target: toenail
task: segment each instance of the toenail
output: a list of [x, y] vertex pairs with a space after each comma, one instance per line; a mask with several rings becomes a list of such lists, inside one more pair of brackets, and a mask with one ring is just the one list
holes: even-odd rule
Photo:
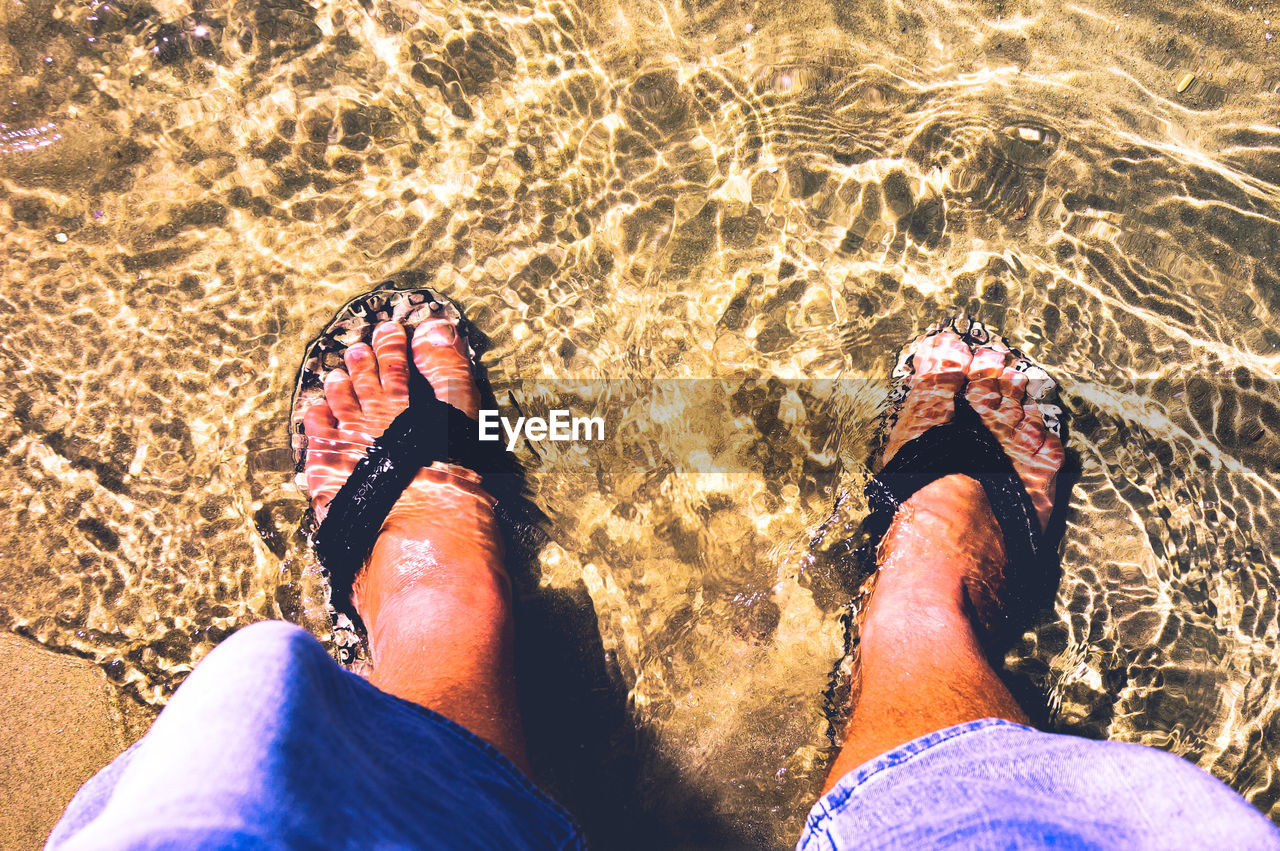
[[426, 339], [435, 346], [450, 346], [456, 341], [456, 333], [454, 327], [447, 323], [440, 323], [428, 329], [425, 333]]

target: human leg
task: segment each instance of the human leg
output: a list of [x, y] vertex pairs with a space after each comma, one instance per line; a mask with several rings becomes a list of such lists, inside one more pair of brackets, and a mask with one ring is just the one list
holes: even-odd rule
[[[372, 682], [383, 690], [439, 712], [489, 741], [522, 768], [528, 768], [513, 675], [510, 587], [491, 499], [481, 488], [477, 476], [459, 468], [438, 464], [420, 470], [388, 516], [364, 571], [356, 579], [352, 599], [366, 627], [373, 664]], [[325, 400], [306, 411], [308, 489], [320, 517], [371, 441], [408, 405], [409, 369], [418, 369], [431, 384], [438, 398], [476, 418], [480, 396], [470, 372], [465, 336], [448, 320], [434, 319], [417, 326], [411, 344], [405, 328], [395, 321], [378, 325], [370, 344], [352, 344], [345, 353], [346, 370], [334, 370], [325, 381]]]
[[[582, 837], [569, 816], [529, 781], [512, 674], [510, 592], [491, 500], [474, 472], [441, 464], [417, 471], [399, 495], [351, 589], [354, 608], [367, 628], [375, 668], [369, 681], [339, 668], [310, 634], [283, 623], [255, 624], [227, 640], [196, 668], [144, 739], [84, 787], [55, 833], [56, 848], [254, 845], [258, 847], [582, 847]], [[479, 401], [464, 343], [452, 321], [431, 318], [417, 325], [412, 345], [404, 326], [388, 321], [345, 351], [345, 370], [333, 370], [326, 379], [323, 402], [298, 411], [306, 429], [306, 486], [319, 520], [360, 459], [407, 404], [410, 369], [418, 369], [436, 397], [474, 418]], [[380, 291], [355, 309], [393, 303], [399, 316], [407, 303]], [[348, 334], [353, 326], [347, 314], [334, 321], [334, 334]]]
[[[877, 552], [878, 582], [868, 603], [860, 644], [861, 690], [824, 793], [812, 809], [798, 847], [805, 849], [1040, 848], [1155, 848], [1182, 847], [1280, 848], [1280, 831], [1227, 786], [1183, 759], [1151, 748], [1042, 732], [1027, 726], [1024, 714], [1002, 683], [987, 655], [1006, 594], [1006, 546], [1018, 548], [1018, 540], [1002, 535], [983, 486], [964, 476], [945, 476], [918, 490], [899, 506]], [[1030, 498], [1030, 512], [1012, 516], [1006, 504], [1000, 516], [1043, 529], [1053, 507], [1056, 474], [1063, 461], [1062, 443], [1046, 428], [1039, 408], [1027, 399], [1027, 375], [1010, 365], [1014, 356], [995, 343], [972, 352], [954, 335], [943, 333], [927, 339], [917, 348], [912, 387], [886, 451], [886, 461], [913, 438], [962, 415], [969, 423], [943, 435], [970, 433], [972, 418], [955, 403], [961, 394], [1006, 455]], [[907, 465], [932, 463], [923, 452]]]
[[[1005, 554], [1000, 532], [980, 484], [965, 476], [946, 476], [922, 488], [901, 507], [877, 552], [878, 574], [861, 629], [860, 686], [840, 751], [829, 773], [826, 789], [864, 761], [929, 732], [966, 721], [990, 717], [1025, 723], [1026, 716], [997, 674], [988, 657], [985, 644], [1003, 601]], [[916, 355], [911, 387], [885, 451], [886, 463], [908, 441], [954, 417], [957, 395], [963, 394], [1011, 458], [1044, 523], [1052, 508], [1051, 495], [1064, 455], [1060, 440], [1046, 430], [1038, 409], [1025, 396], [1026, 377], [1013, 368], [1010, 355], [999, 346], [984, 346], [975, 352], [955, 333], [944, 331], [924, 340]]]

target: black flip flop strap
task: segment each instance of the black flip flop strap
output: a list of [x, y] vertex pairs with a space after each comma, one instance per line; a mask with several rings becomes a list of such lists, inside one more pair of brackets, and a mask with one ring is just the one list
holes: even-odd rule
[[507, 470], [510, 464], [499, 442], [480, 442], [477, 423], [456, 408], [437, 399], [428, 381], [415, 370], [411, 370], [408, 408], [397, 416], [367, 451], [329, 504], [328, 511], [313, 538], [314, 551], [329, 574], [332, 606], [359, 624], [360, 620], [350, 599], [354, 579], [369, 557], [387, 515], [419, 470], [437, 461], [446, 461], [483, 474]]
[[1002, 534], [1008, 565], [1006, 572], [1015, 596], [1033, 578], [1044, 557], [1044, 543], [1036, 512], [1024, 485], [1008, 457], [977, 414], [963, 397], [957, 397], [955, 416], [952, 421], [932, 428], [904, 445], [864, 489], [872, 512], [862, 526], [867, 535], [859, 554], [864, 562], [874, 562], [876, 549], [898, 508], [915, 493], [933, 481], [955, 473], [970, 476], [981, 484]]

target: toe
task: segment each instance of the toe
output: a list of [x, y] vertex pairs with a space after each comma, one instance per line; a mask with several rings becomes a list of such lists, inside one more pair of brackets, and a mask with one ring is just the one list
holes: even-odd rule
[[1013, 452], [1025, 458], [1029, 458], [1039, 451], [1045, 440], [1047, 432], [1038, 408], [1033, 405], [1024, 405], [1023, 415], [1014, 433]]
[[999, 408], [1001, 400], [998, 381], [990, 379], [984, 379], [977, 381], [970, 381], [965, 388], [965, 396], [971, 407], [985, 419], [994, 415]]
[[1005, 369], [1008, 354], [1005, 350], [988, 345], [980, 348], [976, 351], [967, 368], [967, 384], [965, 390], [966, 399], [974, 410], [985, 417], [995, 414], [999, 407], [1001, 400], [1000, 378]]
[[955, 374], [923, 376], [916, 384], [904, 412], [907, 419], [919, 422], [926, 428], [950, 420], [954, 414], [955, 398], [960, 389], [960, 383], [952, 379]]
[[917, 375], [959, 374], [962, 378], [972, 358], [973, 354], [968, 345], [956, 334], [950, 331], [943, 331], [922, 339], [913, 359], [913, 365]]
[[968, 365], [967, 376], [970, 382], [998, 379], [1003, 373], [1008, 361], [1008, 350], [991, 344], [979, 348], [974, 354]]
[[1005, 368], [1001, 374], [999, 383], [1001, 395], [1005, 398], [1016, 401], [1020, 406], [1026, 397], [1027, 376], [1025, 372], [1010, 366]]
[[379, 325], [373, 334], [372, 345], [377, 361], [382, 389], [385, 394], [395, 399], [407, 399], [409, 374], [408, 355], [408, 340], [404, 327], [397, 322], [386, 322]]
[[303, 415], [303, 425], [304, 431], [308, 438], [330, 437], [338, 430], [338, 422], [329, 405], [322, 400], [307, 407]]
[[1004, 443], [1011, 440], [1024, 415], [1024, 407], [1026, 376], [1012, 368], [1006, 368], [1002, 374], [998, 383], [1000, 396], [999, 406], [994, 415], [994, 421], [988, 423], [988, 428], [995, 430], [1000, 441]]
[[472, 376], [465, 338], [451, 322], [441, 319], [424, 321], [415, 331], [412, 343], [414, 365], [428, 380], [436, 394], [441, 400], [458, 408], [474, 419], [479, 415], [479, 393]]
[[329, 407], [339, 422], [358, 419], [362, 413], [351, 378], [344, 370], [335, 369], [326, 376], [324, 382], [324, 395]]
[[344, 360], [357, 398], [361, 400], [362, 407], [366, 407], [369, 401], [382, 396], [382, 387], [378, 375], [378, 362], [373, 350], [370, 346], [364, 343], [356, 343], [348, 348], [344, 355]]

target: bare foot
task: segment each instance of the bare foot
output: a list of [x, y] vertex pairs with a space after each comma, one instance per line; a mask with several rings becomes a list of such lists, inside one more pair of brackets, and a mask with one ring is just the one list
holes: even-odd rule
[[[956, 396], [961, 392], [1008, 455], [1028, 491], [1043, 528], [1052, 512], [1056, 476], [1066, 456], [1060, 440], [1046, 429], [1042, 415], [1027, 393], [1027, 362], [1020, 363], [1002, 344], [992, 342], [973, 350], [952, 331], [944, 331], [923, 339], [915, 355], [909, 392], [889, 440], [883, 461], [887, 463], [907, 441], [954, 417]], [[903, 592], [944, 605], [959, 606], [975, 612], [986, 629], [991, 630], [1004, 606], [1005, 556], [1002, 536], [979, 482], [966, 476], [952, 474], [921, 489], [903, 504], [881, 543], [878, 560], [881, 570], [876, 596]]]
[[[305, 474], [316, 518], [323, 519], [329, 503], [376, 438], [408, 405], [409, 369], [416, 368], [427, 378], [438, 398], [474, 418], [478, 416], [479, 392], [472, 377], [465, 337], [446, 319], [427, 320], [416, 329], [411, 348], [405, 328], [397, 322], [383, 322], [374, 331], [371, 344], [354, 344], [345, 353], [346, 370], [336, 369], [325, 378], [324, 400], [305, 411], [304, 424], [308, 445]], [[492, 513], [493, 499], [481, 488], [479, 475], [463, 468], [438, 463], [419, 471], [387, 518], [374, 551], [374, 559], [383, 551], [413, 545], [429, 562], [465, 572], [470, 567], [501, 573], [501, 545]], [[394, 574], [391, 588], [369, 585], [367, 570], [357, 577], [352, 599], [371, 634], [382, 597], [415, 576]], [[409, 560], [413, 565], [421, 566], [422, 557]]]
[[[503, 549], [492, 498], [481, 487], [479, 476], [469, 470], [438, 463], [419, 471], [395, 504], [382, 527], [369, 560], [355, 579], [351, 601], [364, 623], [372, 662], [369, 680], [381, 690], [435, 710], [487, 740], [526, 771], [528, 764], [515, 689], [510, 581], [503, 563]], [[314, 509], [320, 517], [369, 445], [409, 403], [409, 369], [417, 369], [429, 382], [437, 397], [476, 419], [481, 398], [472, 377], [465, 337], [448, 319], [434, 318], [416, 327], [411, 344], [403, 326], [387, 321], [375, 328], [370, 345], [352, 345], [345, 354], [346, 370], [336, 370], [325, 379], [324, 399], [303, 414], [308, 447], [305, 471]]]
[[[902, 503], [879, 546], [875, 585], [861, 623], [857, 688], [844, 743], [830, 770], [826, 789], [865, 761], [929, 732], [980, 718], [999, 718], [1027, 725], [1029, 718], [1001, 680], [991, 662], [992, 639], [1003, 630], [1006, 560], [1002, 536], [981, 485], [970, 476], [950, 475], [930, 483]], [[889, 439], [884, 460], [889, 461], [907, 441], [954, 418], [958, 395], [962, 393], [1000, 443], [1030, 494], [1043, 524], [1051, 513], [1054, 480], [1065, 456], [1060, 440], [1047, 431], [1040, 413], [1027, 396], [1029, 363], [1016, 361], [1000, 344], [982, 345], [976, 351], [949, 329], [921, 340], [913, 359], [909, 391]]]

